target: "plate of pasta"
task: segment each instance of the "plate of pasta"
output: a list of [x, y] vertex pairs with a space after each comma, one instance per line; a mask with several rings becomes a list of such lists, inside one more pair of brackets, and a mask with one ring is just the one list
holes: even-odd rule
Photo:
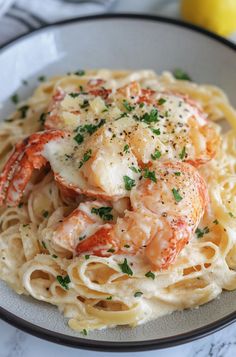
[[234, 321], [236, 316], [236, 123], [235, 98], [236, 66], [234, 45], [205, 31], [177, 21], [153, 16], [123, 15], [94, 16], [63, 22], [43, 28], [20, 38], [1, 49], [0, 56], [1, 73], [0, 176], [0, 314], [2, 318], [20, 328], [43, 338], [76, 347], [103, 350], [140, 350], [166, 347], [201, 337]]

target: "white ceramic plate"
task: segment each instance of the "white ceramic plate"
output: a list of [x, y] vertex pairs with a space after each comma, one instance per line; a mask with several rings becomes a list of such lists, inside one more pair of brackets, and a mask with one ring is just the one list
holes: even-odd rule
[[[3, 104], [0, 114], [1, 119], [13, 109], [8, 98], [17, 91], [21, 99], [27, 97], [37, 84], [37, 77], [42, 74], [47, 76], [88, 68], [138, 69], [149, 68], [159, 72], [176, 68], [181, 68], [187, 71], [195, 81], [212, 83], [218, 85], [226, 91], [232, 102], [236, 107], [236, 46], [208, 32], [178, 21], [149, 16], [131, 15], [103, 15], [72, 20], [55, 24], [36, 31], [9, 44], [0, 50], [0, 100]], [[3, 319], [24, 330], [43, 338], [76, 347], [100, 350], [127, 351], [160, 348], [182, 343], [198, 338], [222, 327], [236, 320], [236, 292], [224, 293], [219, 298], [197, 309], [174, 313], [170, 315], [133, 329], [127, 327], [111, 329], [106, 331], [90, 332], [86, 338], [68, 328], [66, 322], [56, 308], [28, 297], [18, 296], [2, 282], [0, 282], [0, 314]], [[23, 79], [29, 80], [29, 86], [22, 88], [21, 84]]]

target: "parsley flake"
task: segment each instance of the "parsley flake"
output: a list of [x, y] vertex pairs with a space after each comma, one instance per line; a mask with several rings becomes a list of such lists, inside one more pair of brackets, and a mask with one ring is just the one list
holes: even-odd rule
[[17, 93], [11, 96], [12, 103], [13, 102], [15, 104], [17, 104], [19, 101], [19, 97]]
[[70, 95], [68, 96], [72, 96], [70, 97], [75, 98], [79, 96], [80, 94], [81, 93], [72, 92], [68, 94]]
[[191, 79], [189, 75], [181, 69], [175, 69], [173, 72], [174, 77], [179, 80], [187, 80], [191, 81]]
[[90, 149], [87, 151], [86, 151], [82, 159], [79, 164], [79, 168], [81, 168], [85, 162], [87, 162], [92, 156], [92, 150]]
[[205, 234], [209, 233], [210, 231], [208, 227], [206, 225], [206, 227], [202, 229], [198, 228], [197, 228], [195, 232], [197, 237], [198, 238], [202, 238], [204, 235]]
[[233, 218], [235, 218], [234, 214], [232, 212], [228, 212], [229, 216]]
[[101, 207], [99, 208], [93, 208], [91, 209], [91, 213], [98, 215], [99, 217], [106, 221], [109, 221], [113, 219], [113, 215], [111, 214], [112, 208], [113, 207]]
[[129, 146], [127, 143], [124, 147], [123, 151], [126, 153], [129, 153]]
[[77, 71], [73, 74], [80, 76], [81, 76], [85, 75], [85, 71], [83, 70], [79, 70]]
[[119, 264], [118, 264], [122, 272], [128, 275], [132, 276], [133, 274], [133, 272], [129, 266], [126, 258], [125, 258], [123, 263]]
[[47, 211], [43, 211], [42, 216], [43, 214], [43, 217], [47, 218], [49, 214], [49, 212]]
[[217, 225], [219, 224], [219, 221], [216, 219], [212, 222]]
[[73, 139], [80, 145], [84, 140], [83, 134], [82, 136], [79, 132]]
[[[159, 121], [158, 116], [158, 110], [156, 109], [152, 109], [150, 113], [145, 113], [142, 117], [138, 118], [139, 119], [138, 120], [146, 123], [149, 124], [154, 122], [155, 123]], [[137, 119], [137, 117], [135, 117], [136, 119]]]
[[125, 175], [124, 177], [123, 175], [123, 179], [125, 184], [125, 189], [128, 191], [130, 191], [132, 188], [133, 187], [135, 186], [135, 180], [130, 178], [129, 176]]
[[57, 280], [64, 289], [69, 290], [68, 284], [71, 282], [70, 278], [67, 274], [65, 277], [63, 277], [60, 275], [59, 274], [56, 278]]
[[86, 235], [79, 237], [79, 241], [81, 241], [85, 239], [86, 237]]
[[[47, 249], [46, 245], [44, 241], [41, 242], [44, 249]], [[27, 226], [26, 224], [25, 226]]]
[[28, 105], [25, 105], [19, 108], [18, 109], [18, 110], [20, 113], [21, 118], [25, 118], [27, 115], [27, 114], [29, 107]]
[[129, 169], [136, 173], [140, 173], [142, 171], [140, 169], [133, 166], [130, 166]]
[[166, 101], [166, 99], [162, 98], [159, 99], [157, 104], [160, 105], [164, 104]]
[[157, 183], [156, 174], [155, 176], [155, 171], [151, 171], [147, 168], [144, 168], [144, 173], [143, 177], [146, 178], [147, 178], [156, 183]]
[[186, 148], [185, 145], [179, 155], [180, 159], [183, 160], [186, 156]]
[[112, 253], [116, 252], [115, 251], [115, 249], [111, 248], [107, 250], [107, 252]]
[[154, 280], [155, 278], [155, 274], [153, 272], [149, 271], [144, 275], [148, 278], [150, 278]]
[[112, 296], [110, 296], [105, 299], [107, 300], [112, 300]]
[[174, 172], [175, 177], [176, 176], [180, 176], [181, 174], [181, 172]]
[[128, 101], [124, 100], [123, 101], [123, 105], [128, 112], [131, 112], [135, 107], [130, 105]]
[[152, 132], [156, 135], [160, 135], [161, 133], [159, 127], [158, 129], [152, 128], [150, 128]]
[[44, 82], [46, 79], [47, 78], [43, 75], [42, 75], [38, 77], [38, 81]]
[[154, 160], [156, 160], [160, 158], [162, 154], [161, 153], [157, 148], [154, 153], [155, 154], [151, 154], [151, 158]]
[[180, 194], [179, 191], [179, 189], [173, 188], [172, 191], [174, 198], [176, 202], [180, 202], [183, 198]]
[[139, 297], [143, 295], [144, 294], [140, 291], [136, 291], [138, 292], [135, 292], [134, 297]]
[[90, 257], [90, 255], [85, 255], [85, 259], [88, 260]]
[[56, 259], [57, 257], [58, 259], [58, 256], [54, 254], [51, 256]]

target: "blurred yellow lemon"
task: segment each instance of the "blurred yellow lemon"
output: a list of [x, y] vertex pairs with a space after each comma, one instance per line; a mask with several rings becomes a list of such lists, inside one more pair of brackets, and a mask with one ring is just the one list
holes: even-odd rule
[[181, 5], [181, 13], [184, 20], [203, 27], [224, 36], [228, 35], [236, 30], [236, 0], [182, 0]]

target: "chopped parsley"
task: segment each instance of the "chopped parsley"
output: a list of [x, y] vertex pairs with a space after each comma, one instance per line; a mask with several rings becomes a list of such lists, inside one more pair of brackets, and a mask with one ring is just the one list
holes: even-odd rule
[[68, 94], [70, 95], [68, 96], [72, 96], [70, 97], [75, 98], [79, 96], [80, 94], [81, 93], [72, 92]]
[[143, 295], [144, 294], [140, 291], [136, 291], [138, 292], [135, 292], [134, 297], [139, 297]]
[[51, 256], [56, 259], [57, 257], [58, 259], [58, 256], [54, 254]]
[[27, 112], [29, 108], [29, 106], [27, 105], [25, 105], [19, 108], [18, 109], [18, 110], [20, 113], [21, 118], [25, 118], [27, 114]]
[[115, 249], [111, 248], [107, 250], [107, 252], [112, 253], [116, 252], [115, 251]]
[[82, 334], [85, 336], [87, 336], [88, 333], [86, 329], [84, 329], [81, 331], [81, 335]]
[[135, 107], [130, 105], [128, 101], [124, 100], [123, 101], [123, 105], [128, 112], [131, 112]]
[[19, 101], [19, 97], [17, 93], [11, 96], [12, 103], [13, 102], [15, 104], [17, 104]]
[[191, 79], [189, 75], [181, 69], [175, 69], [173, 72], [174, 77], [179, 80], [187, 80], [191, 81]]
[[228, 212], [229, 216], [233, 218], [235, 218], [234, 214], [232, 212]]
[[90, 255], [85, 255], [85, 259], [88, 260], [90, 257]]
[[150, 128], [152, 132], [156, 135], [160, 135], [161, 133], [159, 127], [158, 129], [152, 128]]
[[42, 75], [38, 77], [38, 81], [41, 81], [42, 82], [46, 80], [46, 77], [43, 75]]
[[129, 191], [133, 188], [132, 187], [136, 186], [135, 185], [135, 180], [126, 175], [122, 177], [124, 178], [123, 179], [125, 184], [125, 188], [128, 192]]
[[85, 71], [83, 70], [79, 70], [77, 71], [73, 74], [80, 76], [81, 76], [85, 75]]
[[[44, 249], [47, 249], [46, 245], [44, 241], [42, 241], [42, 245]], [[25, 226], [27, 226], [26, 224]]]
[[73, 139], [80, 145], [84, 140], [84, 138], [82, 134], [78, 133]]
[[116, 121], [124, 117], [127, 117], [128, 115], [128, 113], [127, 112], [123, 112], [119, 117], [115, 119]]
[[130, 248], [130, 245], [126, 244], [123, 246], [126, 248]]
[[92, 150], [90, 149], [87, 151], [86, 151], [82, 159], [79, 164], [79, 168], [81, 168], [85, 162], [87, 162], [92, 156]]
[[180, 194], [179, 191], [179, 189], [173, 188], [172, 191], [174, 198], [176, 202], [180, 202], [183, 198]]
[[80, 103], [80, 108], [83, 109], [87, 108], [89, 105], [89, 101], [85, 99], [81, 105]]
[[160, 105], [164, 104], [166, 101], [166, 99], [162, 98], [159, 99], [157, 104]]
[[155, 274], [153, 272], [149, 271], [144, 275], [148, 278], [150, 278], [154, 280], [155, 278]]
[[40, 115], [39, 120], [42, 125], [44, 125], [45, 121], [46, 121], [46, 117], [48, 113], [44, 113], [44, 112]]
[[155, 123], [159, 121], [158, 116], [158, 110], [156, 109], [152, 109], [150, 113], [145, 113], [143, 116], [139, 118], [136, 116], [134, 117], [140, 121], [147, 123], [145, 124]]
[[112, 300], [112, 296], [110, 296], [105, 299], [107, 300]]
[[123, 151], [126, 153], [129, 153], [129, 146], [127, 143], [124, 147]]
[[49, 212], [47, 211], [43, 211], [42, 216], [43, 214], [43, 217], [47, 218], [49, 214]]
[[99, 128], [106, 123], [106, 120], [105, 119], [101, 119], [99, 123], [96, 125], [90, 124], [86, 124], [82, 126], [77, 127], [76, 130], [77, 132], [84, 133], [89, 133], [87, 134], [91, 135]]
[[143, 108], [145, 104], [144, 102], [141, 102], [139, 105], [140, 108]]
[[151, 154], [151, 158], [154, 160], [156, 160], [160, 158], [162, 154], [161, 153], [157, 148], [154, 153], [155, 154]]
[[18, 204], [18, 208], [22, 208], [23, 206], [23, 202], [22, 202]]
[[93, 208], [91, 209], [91, 213], [98, 215], [99, 217], [106, 221], [109, 221], [113, 219], [113, 215], [111, 214], [112, 208], [113, 207], [101, 207], [99, 208]]
[[136, 173], [138, 173], [142, 171], [134, 166], [130, 166], [129, 169]]
[[123, 263], [119, 264], [118, 264], [122, 272], [128, 275], [132, 276], [133, 274], [133, 272], [128, 264], [127, 259], [125, 258]]
[[156, 174], [155, 176], [155, 171], [151, 171], [147, 168], [144, 168], [144, 173], [143, 177], [146, 178], [147, 178], [156, 183], [157, 183]]
[[181, 172], [174, 172], [175, 177], [176, 176], [180, 176], [181, 174]]
[[60, 275], [59, 275], [55, 278], [57, 278], [57, 280], [64, 289], [69, 290], [68, 284], [71, 282], [70, 278], [67, 274], [65, 277], [63, 277]]
[[212, 222], [217, 225], [219, 224], [219, 221], [216, 219]]
[[185, 158], [186, 154], [186, 148], [185, 145], [179, 155], [180, 159], [183, 160]]
[[206, 226], [206, 227], [202, 229], [198, 228], [196, 229], [195, 233], [197, 237], [197, 238], [201, 238], [206, 234], [210, 232], [209, 228]]
[[79, 241], [81, 241], [85, 239], [86, 237], [86, 235], [79, 237]]

